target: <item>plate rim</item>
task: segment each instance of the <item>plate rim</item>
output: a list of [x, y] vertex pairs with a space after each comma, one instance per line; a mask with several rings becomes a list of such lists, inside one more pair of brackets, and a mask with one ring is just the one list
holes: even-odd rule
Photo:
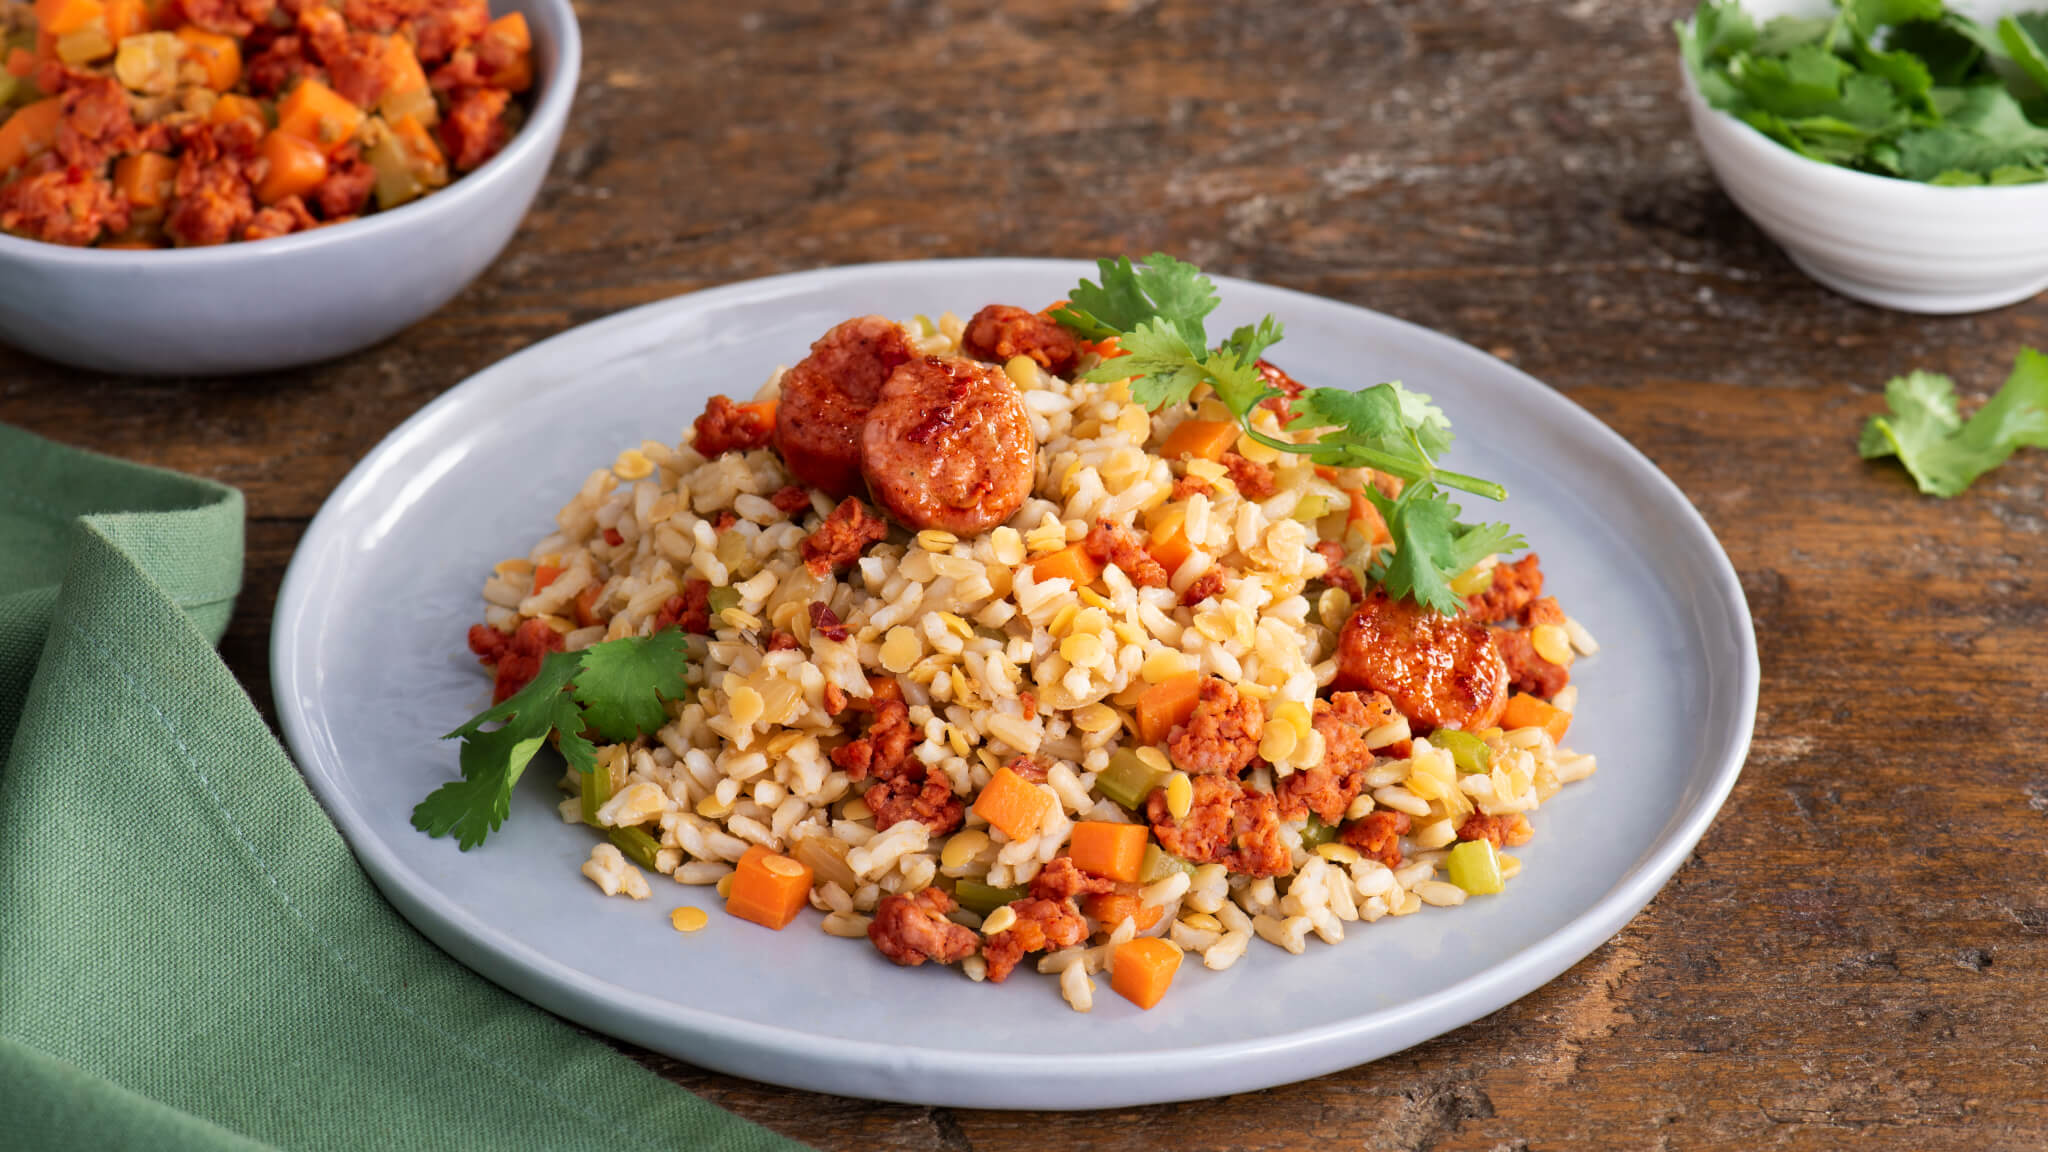
[[[1492, 372], [1508, 372], [1584, 435], [1622, 453], [1682, 514], [1686, 531], [1708, 542], [1715, 567], [1704, 590], [1736, 627], [1735, 725], [1691, 811], [1674, 810], [1656, 834], [1650, 851], [1587, 909], [1523, 949], [1447, 987], [1391, 1008], [1257, 1039], [1220, 1041], [1158, 1053], [1027, 1054], [909, 1047], [884, 1041], [822, 1036], [797, 1028], [725, 1016], [611, 984], [538, 952], [440, 895], [426, 877], [397, 859], [314, 754], [313, 724], [301, 711], [301, 634], [314, 559], [340, 530], [342, 508], [421, 427], [489, 392], [496, 378], [517, 378], [520, 361], [548, 357], [563, 343], [596, 341], [670, 310], [680, 314], [881, 278], [918, 276], [935, 267], [997, 279], [1006, 271], [1093, 273], [1092, 260], [964, 258], [881, 262], [812, 269], [722, 284], [656, 300], [565, 329], [484, 367], [437, 396], [382, 437], [327, 496], [297, 545], [279, 588], [269, 645], [274, 705], [293, 760], [366, 872], [410, 924], [478, 974], [536, 1005], [608, 1034], [712, 1068], [789, 1087], [926, 1105], [1057, 1110], [1129, 1106], [1205, 1098], [1295, 1082], [1391, 1055], [1475, 1021], [1548, 983], [1600, 948], [1654, 899], [1690, 855], [1724, 805], [1746, 761], [1753, 734], [1761, 680], [1752, 616], [1732, 562], [1709, 525], [1675, 482], [1634, 445], [1565, 395], [1518, 368], [1449, 335], [1374, 309], [1292, 288], [1212, 274], [1221, 294], [1247, 289], [1361, 314], [1453, 359], [1477, 357]], [[1077, 1097], [1018, 1103], [1015, 1094], [954, 1082], [962, 1078], [1074, 1087]], [[1144, 1061], [1153, 1091], [1118, 1089], [1107, 1073], [1129, 1074], [1133, 1061]], [[668, 1032], [679, 1029], [712, 1050], [680, 1050]], [[942, 1091], [904, 1092], [910, 1081]], [[803, 1057], [795, 1068], [780, 1061], [790, 1054]]]

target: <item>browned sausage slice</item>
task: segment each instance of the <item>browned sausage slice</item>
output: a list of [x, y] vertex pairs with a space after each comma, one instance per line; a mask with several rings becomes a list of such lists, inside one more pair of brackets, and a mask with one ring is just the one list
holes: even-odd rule
[[831, 329], [812, 345], [811, 354], [783, 374], [775, 431], [775, 446], [791, 472], [800, 480], [835, 497], [857, 496], [862, 490], [860, 438], [862, 424], [892, 371], [916, 356], [901, 328], [884, 317], [871, 315], [851, 319]]
[[937, 527], [964, 537], [985, 531], [1013, 516], [1029, 494], [1034, 480], [1036, 444], [1021, 397], [1005, 373], [962, 358], [927, 357], [902, 365], [889, 377], [861, 432], [862, 466], [873, 498], [886, 512], [913, 531]]
[[1496, 724], [1508, 699], [1508, 667], [1487, 629], [1464, 619], [1442, 616], [1410, 602], [1396, 602], [1375, 588], [1346, 623], [1339, 637], [1337, 689], [1364, 688], [1382, 692], [1421, 730], [1455, 726], [1473, 732]]
[[1080, 354], [1079, 345], [1072, 333], [1048, 316], [1009, 305], [991, 304], [978, 311], [963, 330], [962, 350], [976, 359], [1003, 362], [1020, 355], [1028, 357], [1053, 374], [1065, 377], [1076, 367]]

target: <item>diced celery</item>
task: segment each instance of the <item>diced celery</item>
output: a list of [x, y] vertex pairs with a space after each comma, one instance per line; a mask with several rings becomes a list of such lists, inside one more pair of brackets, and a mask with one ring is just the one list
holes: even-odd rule
[[610, 763], [601, 757], [593, 770], [581, 774], [582, 794], [582, 814], [583, 822], [594, 827], [598, 825], [597, 816], [598, 810], [608, 801], [613, 793]]
[[1004, 888], [992, 886], [968, 879], [960, 879], [954, 887], [954, 896], [959, 906], [980, 915], [986, 916], [1000, 907], [1024, 898], [1027, 894], [1026, 888], [1018, 887]]
[[1097, 776], [1096, 789], [1103, 795], [1127, 809], [1136, 810], [1162, 781], [1164, 774], [1147, 764], [1130, 748], [1120, 748], [1112, 754], [1108, 766]]
[[375, 175], [374, 190], [380, 209], [388, 210], [417, 198], [425, 192], [424, 186], [412, 170], [401, 144], [382, 120], [373, 118], [365, 124], [361, 137], [369, 143], [364, 156]]
[[1301, 834], [1301, 842], [1304, 849], [1313, 852], [1317, 847], [1330, 842], [1336, 838], [1338, 830], [1335, 826], [1326, 823], [1311, 812], [1307, 819]]
[[624, 827], [609, 830], [608, 838], [626, 856], [641, 867], [650, 870], [656, 870], [656, 855], [659, 850], [659, 844], [649, 833], [638, 827]]
[[1155, 844], [1148, 844], [1141, 862], [1139, 882], [1149, 884], [1165, 878], [1178, 871], [1193, 875], [1195, 865], [1161, 849]]
[[736, 589], [726, 586], [710, 588], [707, 598], [709, 611], [714, 620], [727, 610], [738, 606], [740, 602], [740, 594]]
[[1450, 882], [1472, 895], [1491, 895], [1503, 891], [1504, 883], [1498, 855], [1491, 841], [1483, 839], [1458, 842], [1447, 855], [1447, 869]]
[[1458, 771], [1463, 774], [1483, 774], [1491, 771], [1491, 749], [1480, 736], [1453, 729], [1437, 729], [1429, 738], [1432, 744], [1451, 754]]
[[1319, 493], [1309, 493], [1300, 499], [1291, 515], [1292, 519], [1305, 523], [1314, 523], [1329, 512], [1328, 498]]

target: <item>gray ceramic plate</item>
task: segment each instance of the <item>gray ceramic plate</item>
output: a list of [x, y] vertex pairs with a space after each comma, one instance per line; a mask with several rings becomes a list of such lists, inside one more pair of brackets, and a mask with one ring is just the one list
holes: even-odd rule
[[1601, 945], [1653, 897], [1703, 833], [1736, 779], [1751, 733], [1759, 679], [1751, 624], [1732, 566], [1684, 496], [1628, 443], [1542, 384], [1460, 343], [1379, 314], [1271, 287], [1225, 280], [1219, 320], [1231, 326], [1272, 311], [1288, 325], [1274, 358], [1304, 382], [1360, 386], [1395, 377], [1436, 396], [1461, 435], [1448, 465], [1503, 480], [1514, 493], [1504, 513], [1542, 552], [1548, 585], [1605, 645], [1579, 668], [1581, 707], [1569, 744], [1600, 756], [1599, 774], [1552, 799], [1505, 895], [1354, 928], [1345, 943], [1293, 957], [1261, 944], [1226, 973], [1188, 965], [1162, 1005], [1143, 1013], [1100, 985], [1092, 1015], [1070, 1013], [1052, 980], [1026, 972], [1001, 987], [972, 984], [952, 970], [895, 968], [865, 944], [824, 936], [813, 913], [779, 934], [718, 914], [696, 935], [677, 935], [668, 912], [686, 902], [716, 910], [714, 893], [657, 881], [653, 900], [604, 899], [578, 872], [592, 837], [555, 816], [552, 770], [527, 772], [505, 828], [468, 854], [409, 827], [411, 806], [456, 772], [456, 747], [437, 739], [489, 699], [463, 640], [490, 565], [529, 546], [586, 474], [644, 438], [676, 440], [714, 391], [745, 395], [831, 325], [853, 314], [968, 313], [991, 300], [1034, 306], [1060, 297], [1093, 266], [1069, 262], [967, 261], [846, 268], [738, 284], [640, 308], [530, 347], [453, 389], [395, 431], [345, 479], [308, 530], [283, 585], [272, 645], [277, 701], [286, 736], [309, 781], [382, 891], [426, 935], [489, 978], [562, 1016], [680, 1058], [747, 1077], [824, 1092], [937, 1105], [1069, 1110], [1208, 1097], [1308, 1078], [1395, 1052], [1482, 1016], [1537, 988]]

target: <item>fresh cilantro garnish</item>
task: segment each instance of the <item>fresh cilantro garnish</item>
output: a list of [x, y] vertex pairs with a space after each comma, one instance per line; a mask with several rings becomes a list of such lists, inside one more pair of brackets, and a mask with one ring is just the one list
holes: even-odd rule
[[1946, 376], [1919, 371], [1888, 381], [1885, 392], [1890, 414], [1871, 417], [1862, 433], [1858, 450], [1866, 460], [1897, 455], [1922, 492], [1948, 499], [1960, 493], [1984, 473], [2004, 463], [2019, 447], [2048, 447], [2048, 357], [2031, 348], [2023, 348], [2016, 359], [2011, 375], [1999, 391], [1966, 421], [1960, 417], [1953, 382]]
[[1988, 28], [1946, 8], [1941, 0], [1837, 0], [1833, 18], [1778, 18], [1758, 27], [1735, 0], [1704, 0], [1690, 22], [1676, 26], [1682, 53], [1706, 101], [1807, 157], [1875, 174], [1943, 185], [2013, 184], [2048, 180], [2048, 132], [2030, 118], [2048, 90], [2048, 13], [2010, 15]]
[[1329, 467], [1373, 469], [1403, 480], [1402, 494], [1391, 499], [1368, 490], [1394, 541], [1393, 554], [1377, 559], [1372, 574], [1394, 597], [1410, 599], [1449, 616], [1463, 605], [1448, 581], [1489, 554], [1525, 546], [1504, 524], [1467, 525], [1457, 520], [1459, 509], [1442, 494], [1439, 485], [1500, 501], [1507, 493], [1500, 484], [1439, 468], [1435, 461], [1451, 444], [1449, 422], [1425, 395], [1388, 382], [1358, 391], [1330, 388], [1307, 389], [1290, 401], [1290, 431], [1323, 430], [1303, 444], [1270, 435], [1253, 424], [1252, 415], [1262, 401], [1281, 394], [1258, 370], [1258, 360], [1284, 333], [1281, 324], [1271, 316], [1237, 329], [1212, 349], [1203, 322], [1219, 303], [1214, 284], [1193, 265], [1155, 253], [1138, 266], [1123, 258], [1099, 260], [1100, 285], [1083, 280], [1054, 317], [1086, 340], [1116, 340], [1125, 354], [1102, 362], [1083, 377], [1099, 384], [1128, 379], [1133, 400], [1151, 410], [1189, 402], [1204, 384], [1229, 411], [1247, 436], [1276, 450], [1306, 455]]
[[671, 628], [644, 638], [621, 638], [578, 651], [547, 654], [536, 677], [515, 695], [476, 716], [443, 738], [462, 738], [459, 762], [463, 779], [443, 785], [413, 809], [412, 824], [435, 838], [453, 831], [463, 851], [480, 843], [508, 817], [513, 785], [552, 733], [563, 756], [578, 772], [591, 773], [598, 766], [592, 734], [609, 743], [630, 740], [659, 729], [668, 720], [663, 701], [682, 699], [688, 659], [683, 632]]

